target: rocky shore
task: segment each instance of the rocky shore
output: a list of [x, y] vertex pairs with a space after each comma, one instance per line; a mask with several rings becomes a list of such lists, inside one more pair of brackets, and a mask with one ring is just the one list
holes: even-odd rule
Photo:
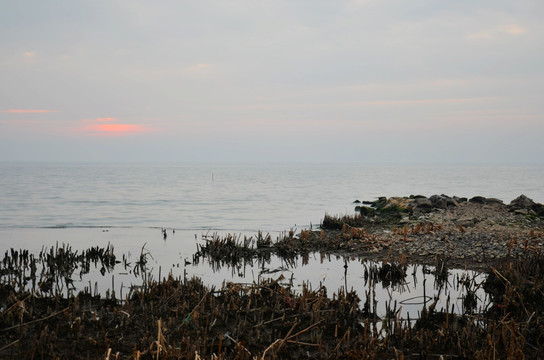
[[[289, 231], [275, 241], [260, 232], [256, 238], [211, 236], [193, 257], [193, 264], [206, 257], [208, 262], [229, 263], [231, 267], [259, 258], [266, 260], [275, 255], [288, 259], [319, 251], [384, 261], [379, 267], [369, 267], [365, 273], [365, 290], [359, 294], [345, 286], [336, 292], [321, 285], [315, 288], [304, 285], [299, 292], [282, 276], [245, 284], [226, 282], [219, 288], [205, 286], [200, 279], [168, 276], [154, 280], [147, 266], [149, 254], [142, 248], [139, 259], [132, 264], [115, 256], [111, 247], [75, 251], [69, 246], [56, 246], [36, 254], [23, 250], [6, 251], [0, 265], [0, 358], [21, 359], [317, 359], [431, 359], [441, 358], [508, 359], [516, 358], [541, 359], [544, 354], [544, 318], [542, 308], [544, 265], [544, 229], [543, 206], [522, 195], [507, 205], [498, 199], [478, 197], [467, 199], [440, 195], [427, 198], [422, 196], [383, 198], [371, 202], [357, 203], [357, 215], [325, 216], [319, 230]], [[410, 299], [423, 299], [416, 317], [403, 317], [398, 300], [376, 298], [376, 287], [401, 286], [409, 279], [407, 262], [435, 265], [435, 297], [424, 294]], [[113, 287], [104, 297], [92, 293], [91, 284], [77, 293], [65, 294], [75, 275], [88, 273], [92, 267], [108, 275], [116, 266], [142, 277], [142, 286], [130, 286], [130, 292], [117, 298]], [[486, 279], [479, 283], [462, 276], [448, 283], [449, 269], [453, 267], [481, 268]], [[462, 297], [451, 301], [448, 293], [445, 306], [438, 307], [439, 295], [449, 287], [464, 288]], [[478, 307], [477, 295], [481, 289], [489, 296], [488, 303]]]
[[438, 257], [447, 258], [451, 264], [460, 267], [477, 268], [522, 256], [528, 251], [541, 251], [544, 244], [544, 206], [522, 195], [507, 204], [496, 198], [474, 197], [470, 199], [444, 195], [434, 195], [430, 197], [419, 196], [380, 198], [375, 201], [355, 201], [357, 215], [338, 217], [325, 216], [322, 226], [322, 233], [314, 232], [313, 239], [319, 238], [331, 244], [341, 243], [337, 250], [345, 251], [369, 258], [396, 260], [400, 257], [405, 257], [409, 262], [432, 263]]

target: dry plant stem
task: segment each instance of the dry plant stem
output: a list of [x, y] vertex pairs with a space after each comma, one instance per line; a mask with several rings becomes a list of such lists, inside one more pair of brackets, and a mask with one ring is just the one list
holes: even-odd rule
[[295, 322], [285, 337], [280, 342], [278, 347], [276, 351], [279, 351], [283, 346], [286, 340], [289, 339], [291, 334], [294, 329], [299, 323], [300, 322]]
[[495, 274], [496, 275], [502, 279], [507, 283], [510, 284], [510, 281], [499, 272], [495, 267], [491, 266], [491, 269]]
[[0, 329], [1, 332], [11, 330], [15, 328], [21, 327], [35, 323], [47, 320], [58, 315], [63, 313], [69, 310], [71, 308], [66, 308], [64, 309], [59, 311], [55, 313], [43, 318], [30, 321], [26, 323], [21, 323], [23, 324], [13, 326], [8, 328]]
[[319, 347], [321, 345], [319, 344], [310, 343], [295, 341], [291, 340], [287, 340], [286, 342], [298, 345], [309, 346]]
[[[250, 356], [251, 358], [252, 356], [252, 355], [250, 351], [239, 342], [235, 339], [230, 336], [231, 335], [225, 334], [225, 337], [229, 339], [246, 351]], [[252, 357], [255, 359], [256, 359], [256, 357]]]
[[[298, 344], [299, 342], [294, 341], [290, 340], [304, 333], [317, 326], [325, 320], [321, 320], [300, 331], [293, 335], [290, 335], [294, 329], [299, 323], [297, 322], [293, 325], [287, 334], [283, 339], [278, 339], [266, 348], [262, 355], [261, 359], [264, 360], [267, 352], [271, 349], [278, 343], [280, 344], [276, 350], [278, 352], [286, 342]], [[300, 343], [301, 344], [312, 346], [319, 346], [318, 344]]]
[[[3, 316], [11, 311], [12, 309], [20, 304], [24, 303], [27, 300], [36, 294], [38, 290], [35, 290], [22, 300], [18, 300], [20, 301], [14, 303], [11, 307], [1, 313], [0, 315]], [[44, 281], [41, 281], [38, 285], [38, 289], [43, 285]]]
[[261, 355], [261, 360], [264, 360], [267, 352], [272, 348], [278, 343], [282, 341], [282, 339], [278, 339], [275, 341], [267, 347], [264, 351], [262, 357]]
[[0, 352], [16, 344], [21, 340], [18, 339], [8, 344], [1, 348], [0, 347]]
[[339, 342], [334, 349], [329, 357], [329, 359], [332, 359], [335, 355], [339, 349], [341, 345], [347, 336], [349, 336], [350, 330], [351, 329], [348, 329], [343, 336]]
[[291, 336], [287, 338], [286, 339], [286, 340], [290, 340], [308, 331], [314, 327], [318, 326], [318, 325], [324, 321], [325, 320], [321, 320], [316, 323], [313, 324], [306, 328]]

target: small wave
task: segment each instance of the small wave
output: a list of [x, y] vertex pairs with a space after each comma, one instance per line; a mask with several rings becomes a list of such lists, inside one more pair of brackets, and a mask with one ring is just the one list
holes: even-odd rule
[[49, 228], [56, 229], [56, 228], [60, 229], [65, 228], [69, 228], [75, 226], [71, 223], [62, 223], [64, 224], [59, 224], [51, 226], [47, 226], [44, 228]]

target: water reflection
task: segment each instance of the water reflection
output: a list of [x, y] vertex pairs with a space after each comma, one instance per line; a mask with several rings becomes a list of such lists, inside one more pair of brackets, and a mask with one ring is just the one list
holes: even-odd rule
[[477, 271], [458, 269], [447, 269], [444, 264], [433, 266], [410, 264], [383, 263], [360, 258], [313, 253], [289, 258], [282, 258], [274, 255], [266, 259], [243, 260], [232, 265], [221, 261], [216, 261], [206, 258], [194, 265], [195, 269], [208, 283], [219, 286], [225, 281], [248, 283], [257, 283], [264, 279], [283, 279], [280, 283], [300, 292], [304, 286], [310, 289], [328, 288], [330, 294], [355, 290], [361, 299], [360, 306], [368, 308], [376, 313], [380, 318], [388, 316], [392, 309], [403, 319], [417, 319], [424, 307], [431, 307], [437, 311], [443, 310], [459, 314], [483, 312], [489, 304], [489, 298], [483, 289], [486, 274]]
[[198, 277], [207, 285], [219, 288], [226, 282], [256, 284], [268, 280], [274, 280], [296, 292], [302, 292], [302, 289], [327, 289], [330, 297], [354, 291], [359, 295], [361, 308], [378, 319], [395, 318], [406, 320], [419, 318], [424, 308], [459, 314], [478, 314], [484, 312], [491, 302], [483, 287], [486, 274], [476, 271], [448, 268], [445, 259], [434, 266], [401, 263], [376, 262], [362, 258], [318, 253], [281, 257], [265, 252], [256, 257], [246, 256], [236, 257], [235, 261], [215, 260], [210, 256], [194, 257], [192, 263], [187, 261], [181, 266], [174, 264], [170, 268], [152, 267], [157, 261], [144, 245], [136, 256], [124, 254], [118, 259], [111, 244], [103, 248], [95, 247], [79, 252], [66, 245], [57, 246], [43, 250], [37, 255], [31, 254], [26, 250], [7, 250], [0, 265], [0, 284], [10, 286], [17, 291], [23, 290], [49, 295], [62, 295], [71, 296], [80, 291], [94, 295], [100, 295], [121, 300], [132, 290], [147, 284], [155, 279], [160, 280], [168, 275], [185, 278]]

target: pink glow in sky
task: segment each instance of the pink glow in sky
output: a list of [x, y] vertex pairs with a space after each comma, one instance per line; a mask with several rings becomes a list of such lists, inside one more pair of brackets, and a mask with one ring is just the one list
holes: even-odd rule
[[60, 111], [56, 110], [51, 110], [33, 109], [8, 109], [10, 110], [5, 110], [0, 112], [16, 114], [19, 113], [56, 113]]
[[80, 134], [94, 136], [119, 136], [150, 132], [153, 130], [143, 125], [122, 122], [118, 119], [113, 117], [103, 117], [92, 120], [87, 120], [83, 121], [83, 125], [77, 132]]
[[[110, 161], [112, 153], [121, 154], [115, 161], [237, 161], [263, 161], [444, 162], [544, 163], [544, 45], [544, 0], [498, 2], [493, 0], [436, 2], [390, 0], [288, 1], [256, 2], [248, 0], [187, 2], [171, 1], [158, 3], [146, 1], [54, 2], [20, 0], [3, 3], [0, 15], [0, 33], [10, 35], [3, 40], [0, 73], [0, 161], [47, 159], [53, 161], [88, 159]], [[88, 150], [94, 146], [112, 149], [102, 158]]]
[[99, 124], [88, 128], [89, 132], [94, 133], [100, 135], [127, 135], [125, 134], [144, 132], [148, 131], [146, 128], [139, 125], [133, 124]]

